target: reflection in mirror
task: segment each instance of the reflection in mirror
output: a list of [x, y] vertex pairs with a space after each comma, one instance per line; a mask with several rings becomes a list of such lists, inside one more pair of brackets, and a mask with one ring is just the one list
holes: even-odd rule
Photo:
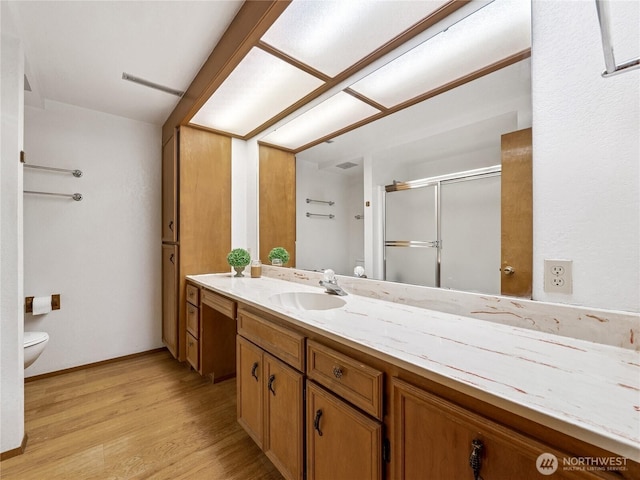
[[[497, 165], [501, 164], [501, 135], [531, 126], [531, 103], [530, 60], [526, 59], [372, 123], [301, 152], [296, 155], [296, 208], [297, 212], [296, 241], [297, 268], [316, 270], [331, 268], [342, 275], [352, 275], [356, 266], [364, 266], [367, 277], [427, 285], [436, 285], [436, 269], [430, 268], [431, 279], [417, 278], [404, 269], [391, 275], [388, 257], [385, 276], [384, 219], [384, 186], [397, 181], [409, 181], [439, 176]], [[441, 275], [442, 287], [487, 293], [500, 293], [500, 229], [499, 212], [496, 220], [496, 183], [494, 178], [492, 193], [476, 193], [477, 201], [466, 201], [477, 208], [493, 196], [493, 213], [487, 213], [490, 219], [482, 221], [476, 213], [448, 211], [453, 202], [446, 202], [447, 222], [443, 227], [458, 229], [461, 233], [454, 239], [442, 230]], [[484, 279], [478, 271], [467, 273], [454, 267], [466, 263], [455, 251], [482, 256], [479, 269], [487, 271]], [[464, 244], [480, 237], [493, 239], [484, 253], [475, 253]], [[406, 213], [411, 209], [417, 214], [434, 207], [411, 205], [399, 208]], [[306, 197], [334, 201], [333, 205], [305, 204]], [[334, 214], [334, 217], [306, 217], [307, 213]], [[435, 240], [431, 238], [404, 238], [394, 240]], [[395, 216], [412, 225], [414, 220]]]

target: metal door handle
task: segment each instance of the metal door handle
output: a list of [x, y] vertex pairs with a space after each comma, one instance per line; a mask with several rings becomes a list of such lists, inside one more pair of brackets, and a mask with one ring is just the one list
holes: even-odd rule
[[502, 269], [502, 270], [505, 275], [512, 275], [515, 273], [515, 269], [511, 266], [507, 266]]
[[252, 367], [251, 372], [252, 377], [254, 377], [256, 381], [258, 381], [258, 377], [256, 373], [257, 369], [259, 365], [258, 362], [255, 362]]
[[316, 412], [314, 420], [314, 429], [318, 432], [319, 436], [322, 436], [323, 434], [320, 428], [320, 419], [322, 415], [322, 410], [320, 409], [316, 411]]
[[271, 375], [270, 375], [268, 383], [268, 390], [271, 391], [274, 396], [275, 396], [276, 393], [273, 387], [273, 384], [275, 380], [275, 375], [273, 374]]
[[170, 221], [169, 224], [169, 228], [173, 233], [174, 229], [174, 221]]
[[469, 458], [469, 466], [473, 469], [474, 480], [481, 480], [480, 472], [482, 465], [482, 454], [484, 447], [483, 442], [477, 438], [472, 441], [472, 451]]
[[175, 264], [175, 254], [171, 254], [169, 259], [172, 264]]

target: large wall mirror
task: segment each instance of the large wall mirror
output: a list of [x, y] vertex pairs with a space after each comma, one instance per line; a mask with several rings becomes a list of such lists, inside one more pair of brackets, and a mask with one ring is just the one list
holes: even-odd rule
[[[479, 2], [465, 14], [461, 9], [448, 25], [439, 25], [426, 39], [407, 48], [345, 85], [334, 96], [260, 137], [262, 144], [295, 153], [295, 267], [317, 271], [330, 268], [343, 275], [365, 274], [369, 278], [492, 294], [531, 295], [531, 227], [511, 225], [505, 241], [505, 222], [511, 222], [506, 214], [522, 219], [522, 199], [513, 199], [519, 208], [506, 213], [504, 207], [513, 201], [503, 201], [505, 181], [530, 183], [528, 188], [506, 188], [514, 194], [523, 195], [531, 213], [530, 180], [531, 140], [530, 5], [526, 2]], [[360, 127], [323, 131], [320, 122], [342, 121], [347, 115], [337, 106], [350, 97], [365, 101], [363, 110], [386, 112], [374, 121], [351, 120]], [[529, 178], [505, 176], [505, 157], [524, 148], [529, 152]], [[504, 243], [527, 243], [515, 268], [504, 257]], [[528, 284], [519, 289], [505, 290], [505, 277], [514, 272]], [[315, 137], [295, 142], [296, 131], [316, 132]], [[504, 137], [529, 130], [515, 142]], [[271, 244], [279, 240], [269, 236]], [[261, 250], [263, 241], [261, 221]]]
[[[316, 270], [331, 268], [342, 274], [352, 275], [356, 266], [363, 266], [368, 277], [386, 280], [496, 294], [501, 294], [501, 192], [502, 135], [531, 127], [531, 101], [530, 60], [526, 59], [389, 116], [296, 154], [296, 251], [298, 268]], [[437, 245], [391, 246], [392, 241], [439, 241]], [[394, 183], [416, 184], [423, 180], [419, 188], [393, 189]]]

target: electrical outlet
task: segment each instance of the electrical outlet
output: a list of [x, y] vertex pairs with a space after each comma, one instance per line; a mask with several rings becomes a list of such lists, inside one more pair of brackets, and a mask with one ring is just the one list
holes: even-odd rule
[[554, 260], [544, 259], [544, 291], [550, 293], [559, 293], [572, 294], [572, 260]]

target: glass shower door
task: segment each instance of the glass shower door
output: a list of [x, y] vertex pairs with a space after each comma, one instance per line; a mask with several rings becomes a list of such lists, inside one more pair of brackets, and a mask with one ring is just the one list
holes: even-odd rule
[[435, 184], [406, 189], [386, 192], [385, 203], [385, 280], [432, 287], [439, 286], [438, 216], [438, 188]]
[[442, 182], [440, 194], [441, 206], [441, 287], [480, 293], [500, 294], [501, 234], [501, 178], [499, 173], [461, 180]]

